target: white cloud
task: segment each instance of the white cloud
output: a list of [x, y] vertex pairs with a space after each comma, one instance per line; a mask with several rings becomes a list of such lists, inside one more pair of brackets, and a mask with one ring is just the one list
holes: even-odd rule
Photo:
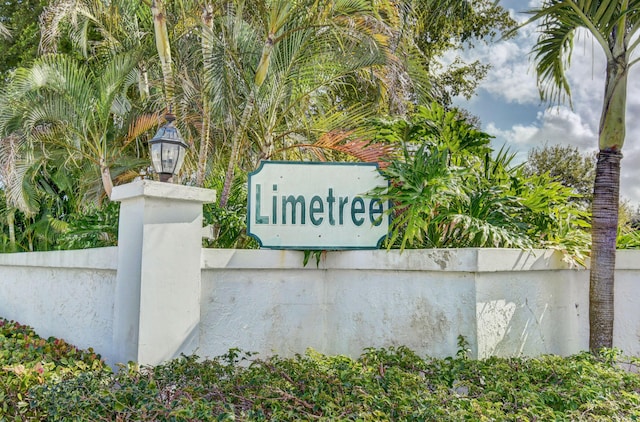
[[541, 130], [536, 137], [536, 141], [546, 140], [551, 144], [571, 144], [576, 146], [580, 149], [594, 149], [597, 138], [597, 131], [592, 128], [589, 123], [584, 121], [581, 115], [573, 111], [566, 107], [554, 107], [552, 108], [547, 108], [544, 112], [538, 113], [537, 119], [542, 122]]
[[531, 66], [527, 58], [529, 49], [523, 48], [514, 41], [507, 41], [486, 49], [487, 54], [485, 59], [491, 63], [492, 67], [481, 87], [493, 96], [503, 100], [508, 103], [525, 104], [537, 104], [539, 101], [539, 96], [535, 78], [531, 78]]
[[498, 128], [495, 123], [491, 122], [484, 128], [487, 132], [495, 136], [498, 143], [505, 143], [511, 147], [521, 150], [542, 146], [546, 144], [552, 145], [559, 144], [571, 144], [577, 146], [580, 150], [587, 151], [596, 147], [597, 134], [588, 123], [584, 122], [580, 116], [566, 107], [553, 107], [537, 113], [536, 120], [528, 124], [516, 123], [507, 129]]

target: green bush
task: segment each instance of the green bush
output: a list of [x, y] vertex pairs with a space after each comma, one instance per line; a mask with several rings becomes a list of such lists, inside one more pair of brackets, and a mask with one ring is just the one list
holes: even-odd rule
[[[47, 375], [40, 379], [36, 363], [23, 365], [31, 369], [32, 379], [24, 385], [16, 381], [15, 370], [5, 370], [3, 376], [4, 400], [8, 408], [0, 416], [17, 420], [188, 421], [284, 421], [297, 420], [352, 421], [427, 421], [496, 420], [523, 421], [640, 420], [640, 374], [620, 368], [621, 355], [615, 350], [606, 350], [598, 356], [583, 353], [565, 358], [551, 355], [537, 358], [495, 358], [475, 360], [467, 358], [467, 346], [462, 339], [458, 355], [444, 359], [421, 358], [407, 348], [368, 349], [357, 359], [340, 356], [328, 356], [309, 350], [306, 354], [288, 358], [275, 356], [264, 359], [233, 349], [223, 356], [202, 360], [195, 356], [184, 356], [155, 367], [138, 367], [131, 363], [113, 374], [96, 359], [86, 362], [78, 357], [92, 357], [90, 353], [71, 348], [76, 359], [61, 376]], [[28, 331], [28, 337], [33, 337], [32, 332], [23, 326], [5, 322], [15, 327], [16, 336], [3, 329], [3, 350], [17, 350], [23, 342], [21, 332]], [[43, 360], [58, 367], [66, 353], [59, 353], [50, 338], [46, 343], [52, 345]], [[3, 351], [2, 366], [10, 367], [9, 359]], [[27, 360], [34, 363], [36, 354], [32, 351]]]
[[83, 373], [109, 373], [110, 370], [92, 349], [84, 351], [77, 348], [62, 340], [51, 337], [45, 340], [37, 335], [32, 328], [0, 317], [0, 420], [25, 420], [38, 413], [33, 413], [29, 405], [28, 392], [30, 388], [47, 383], [57, 383]]
[[567, 261], [584, 265], [590, 246], [588, 213], [573, 200], [579, 195], [571, 189], [554, 180], [548, 173], [530, 175], [524, 172], [522, 165], [512, 164], [515, 155], [504, 149], [495, 152], [491, 146], [491, 136], [478, 130], [455, 110], [448, 111], [438, 104], [433, 104], [429, 107], [420, 106], [406, 119], [375, 121], [376, 134], [375, 141], [395, 145], [398, 152], [382, 171], [389, 185], [372, 190], [369, 195], [391, 204], [387, 212], [392, 218], [386, 247], [413, 248], [460, 248], [464, 247], [549, 248], [561, 251]]

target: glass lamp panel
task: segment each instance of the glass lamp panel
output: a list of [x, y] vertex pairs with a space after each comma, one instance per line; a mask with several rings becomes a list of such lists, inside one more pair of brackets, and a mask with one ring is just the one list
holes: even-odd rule
[[173, 174], [177, 174], [181, 168], [185, 157], [186, 151], [183, 145], [177, 145], [178, 149], [178, 156], [175, 167], [175, 173]]
[[164, 143], [162, 149], [162, 173], [167, 173], [174, 174], [180, 155], [180, 145], [171, 143]]
[[160, 143], [154, 143], [152, 144], [151, 145], [151, 157], [153, 166], [156, 172], [158, 173], [162, 172], [162, 144]]

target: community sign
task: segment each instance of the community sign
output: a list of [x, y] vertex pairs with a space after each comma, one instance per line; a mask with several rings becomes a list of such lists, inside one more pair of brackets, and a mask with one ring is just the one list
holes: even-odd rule
[[247, 226], [249, 235], [257, 239], [262, 247], [280, 249], [325, 250], [356, 249], [376, 249], [388, 234], [389, 219], [386, 213], [389, 205], [366, 195], [375, 188], [388, 186], [375, 163], [340, 163], [263, 161], [258, 169], [249, 175]]

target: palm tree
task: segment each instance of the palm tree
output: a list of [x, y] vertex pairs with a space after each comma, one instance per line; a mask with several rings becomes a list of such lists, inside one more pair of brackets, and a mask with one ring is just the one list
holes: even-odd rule
[[605, 54], [607, 62], [604, 99], [599, 128], [599, 152], [596, 167], [592, 212], [592, 241], [590, 283], [590, 350], [596, 351], [603, 347], [611, 347], [613, 343], [614, 295], [614, 277], [618, 215], [621, 150], [625, 139], [625, 117], [628, 71], [639, 60], [630, 58], [640, 42], [636, 36], [640, 27], [640, 0], [545, 0], [540, 8], [529, 11], [533, 15], [528, 22], [537, 22], [540, 33], [534, 51], [540, 92], [543, 99], [552, 102], [560, 102], [570, 97], [570, 88], [566, 73], [570, 61], [574, 37], [578, 28], [586, 29]]
[[[65, 55], [51, 54], [38, 58], [30, 68], [17, 69], [14, 77], [3, 93], [0, 103], [0, 137], [3, 141], [18, 138], [19, 142], [13, 141], [15, 145], [21, 145], [21, 154], [14, 154], [25, 165], [13, 167], [20, 170], [6, 188], [14, 192], [13, 196], [19, 197], [24, 188], [26, 179], [34, 162], [61, 159], [55, 167], [73, 166], [77, 168], [93, 169], [82, 180], [85, 193], [92, 192], [96, 201], [104, 194], [109, 197], [116, 177], [122, 182], [138, 175], [137, 169], [145, 162], [125, 152], [142, 132], [151, 128], [157, 124], [158, 118], [154, 115], [141, 115], [136, 117], [132, 111], [131, 88], [139, 78], [135, 70], [137, 62], [136, 53], [124, 53], [113, 57], [103, 64], [88, 65]], [[17, 204], [28, 202], [17, 200]], [[32, 159], [37, 155], [41, 160]], [[97, 183], [87, 183], [90, 179]]]
[[352, 104], [336, 104], [337, 92], [355, 89], [354, 81], [363, 78], [379, 80], [374, 70], [390, 60], [385, 36], [375, 28], [378, 23], [368, 2], [336, 0], [327, 2], [307, 1], [262, 1], [231, 2], [221, 9], [213, 26], [214, 30], [204, 32], [211, 50], [205, 62], [205, 79], [212, 111], [218, 114], [216, 119], [226, 130], [220, 134], [228, 139], [225, 143], [230, 149], [224, 187], [220, 195], [220, 204], [224, 207], [229, 195], [229, 190], [237, 167], [251, 168], [258, 160], [273, 158], [279, 151], [292, 150], [295, 142], [308, 144], [337, 125], [348, 120], [345, 116], [352, 115], [353, 123], [376, 111], [376, 107], [351, 107]]

